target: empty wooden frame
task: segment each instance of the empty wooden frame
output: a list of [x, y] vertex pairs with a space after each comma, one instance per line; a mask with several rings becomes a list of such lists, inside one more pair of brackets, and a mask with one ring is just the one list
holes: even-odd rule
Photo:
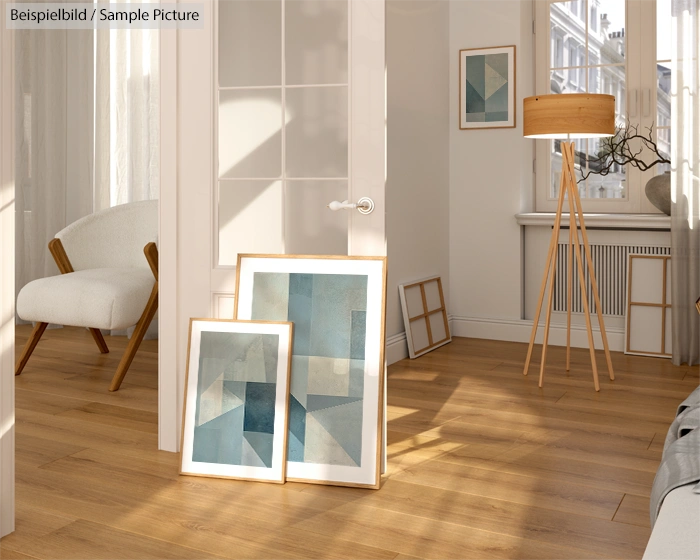
[[410, 358], [415, 358], [451, 341], [451, 337], [442, 287], [441, 278], [437, 276], [408, 284], [399, 285], [399, 289]]
[[667, 255], [654, 255], [630, 254], [628, 260], [628, 280], [625, 353], [630, 354], [671, 358], [672, 354], [671, 295], [670, 277], [671, 271], [671, 257]]

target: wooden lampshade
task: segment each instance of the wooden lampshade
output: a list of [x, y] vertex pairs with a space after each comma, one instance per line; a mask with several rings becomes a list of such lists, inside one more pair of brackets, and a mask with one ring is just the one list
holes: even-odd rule
[[534, 138], [565, 138], [569, 136], [579, 138], [590, 138], [610, 136], [615, 135], [615, 97], [607, 94], [555, 94], [526, 97], [523, 102], [523, 133], [525, 137]]

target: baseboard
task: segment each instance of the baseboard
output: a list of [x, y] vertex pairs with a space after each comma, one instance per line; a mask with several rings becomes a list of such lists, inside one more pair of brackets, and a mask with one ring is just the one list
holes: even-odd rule
[[[450, 328], [453, 336], [529, 343], [531, 334], [532, 320], [506, 320], [450, 316]], [[609, 346], [612, 351], [624, 351], [624, 330], [616, 327], [605, 327]], [[566, 346], [566, 324], [550, 324], [548, 344], [555, 346]], [[571, 332], [571, 347], [588, 348], [587, 332], [585, 326], [572, 325]], [[603, 350], [602, 339], [598, 327], [593, 327], [593, 336], [596, 349]], [[544, 322], [540, 322], [536, 342], [541, 344]]]
[[386, 339], [386, 359], [388, 366], [403, 359], [409, 357], [405, 331]]

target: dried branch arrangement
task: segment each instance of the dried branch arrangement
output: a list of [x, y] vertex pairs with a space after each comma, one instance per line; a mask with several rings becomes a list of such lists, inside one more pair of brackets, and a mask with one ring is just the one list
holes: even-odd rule
[[[671, 164], [669, 156], [660, 151], [654, 137], [654, 129], [653, 124], [647, 128], [647, 135], [640, 134], [636, 125], [618, 126], [614, 136], [602, 138], [600, 148], [597, 157], [588, 157], [588, 170], [582, 173], [582, 177], [578, 182], [585, 181], [591, 174], [608, 175], [612, 170], [615, 164], [622, 166], [629, 164], [643, 171], [650, 169], [659, 164]], [[654, 159], [647, 164], [647, 160], [642, 158], [642, 152], [651, 152]]]

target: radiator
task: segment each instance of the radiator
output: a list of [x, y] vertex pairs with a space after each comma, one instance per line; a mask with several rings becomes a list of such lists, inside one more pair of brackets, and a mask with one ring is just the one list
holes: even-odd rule
[[[613, 316], [624, 316], [626, 312], [628, 254], [670, 255], [670, 247], [637, 246], [636, 245], [590, 245], [592, 259], [599, 290], [599, 295], [603, 314]], [[553, 300], [553, 311], [567, 311], [568, 256], [569, 248], [568, 243], [559, 243], [558, 247]], [[572, 313], [583, 313], [583, 305], [579, 283], [578, 268], [574, 250], [573, 259], [572, 307]], [[583, 262], [583, 270], [587, 288], [587, 296], [591, 313], [597, 312], [589, 279], [589, 273], [584, 251], [581, 245], [581, 255]]]

